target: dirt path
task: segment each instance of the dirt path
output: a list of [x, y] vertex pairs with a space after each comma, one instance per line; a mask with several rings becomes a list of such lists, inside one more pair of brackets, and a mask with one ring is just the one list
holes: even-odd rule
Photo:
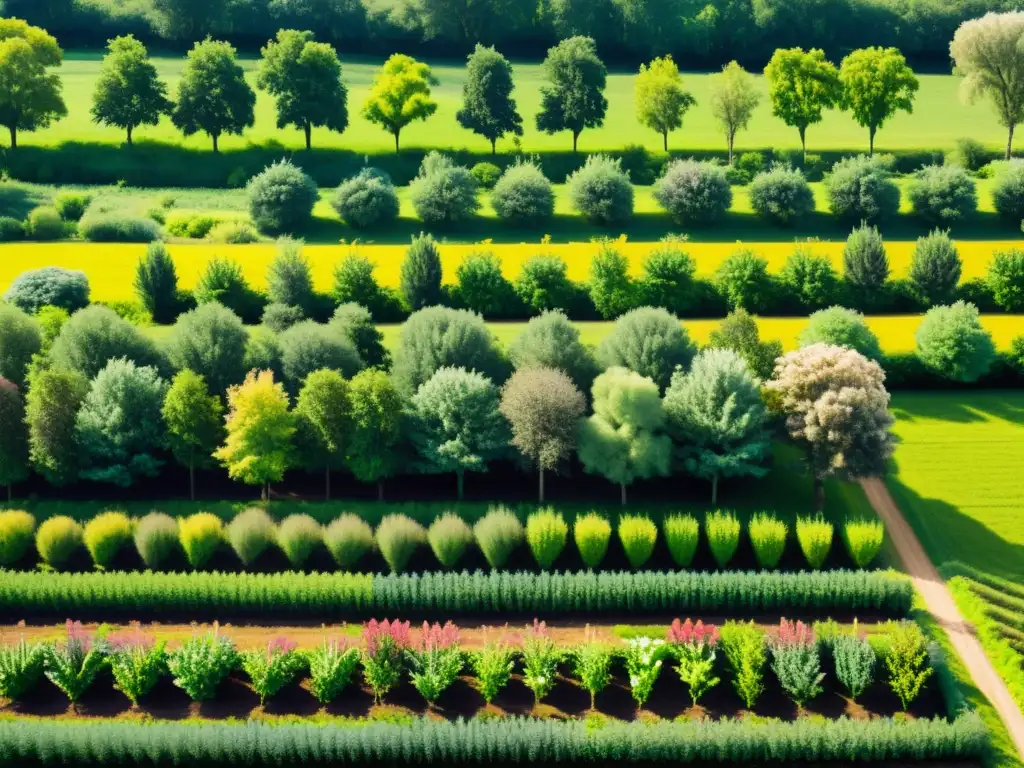
[[887, 531], [906, 570], [923, 596], [927, 608], [943, 628], [966, 666], [978, 688], [994, 706], [1008, 730], [1020, 755], [1024, 758], [1024, 716], [1018, 708], [1009, 691], [986, 656], [976, 636], [974, 627], [963, 618], [943, 580], [881, 479], [871, 478], [862, 480], [861, 484], [871, 504], [886, 526]]

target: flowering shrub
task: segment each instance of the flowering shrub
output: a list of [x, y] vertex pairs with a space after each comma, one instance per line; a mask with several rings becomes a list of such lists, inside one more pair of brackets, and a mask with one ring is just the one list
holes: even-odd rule
[[410, 677], [414, 686], [432, 707], [439, 697], [455, 680], [463, 665], [463, 659], [459, 646], [459, 631], [457, 626], [449, 621], [443, 626], [437, 623], [431, 625], [424, 621], [419, 645], [407, 651], [410, 664]]
[[508, 684], [514, 665], [515, 645], [506, 638], [502, 637], [493, 640], [486, 634], [483, 649], [471, 657], [471, 664], [476, 675], [478, 684], [478, 688], [486, 703], [490, 704], [496, 694]]
[[716, 646], [720, 637], [718, 627], [712, 624], [705, 625], [700, 620], [694, 625], [689, 618], [682, 624], [678, 618], [674, 620], [668, 631], [668, 640], [672, 647], [678, 662], [677, 671], [681, 680], [688, 685], [692, 703], [696, 706], [701, 696], [720, 682], [720, 678], [714, 675], [716, 656]]
[[410, 623], [396, 620], [390, 623], [386, 618], [382, 623], [372, 619], [364, 625], [362, 637], [364, 646], [363, 660], [364, 676], [374, 693], [375, 703], [379, 704], [383, 696], [399, 682], [402, 669], [403, 652], [410, 647]]
[[349, 684], [360, 660], [360, 655], [357, 648], [349, 646], [345, 640], [334, 639], [329, 641], [325, 638], [322, 644], [315, 650], [307, 653], [307, 660], [310, 676], [310, 691], [320, 704], [326, 705], [335, 699]]
[[598, 693], [608, 686], [611, 681], [610, 667], [612, 654], [611, 649], [607, 644], [600, 641], [595, 637], [588, 626], [586, 633], [586, 641], [573, 651], [573, 660], [574, 672], [590, 695], [591, 702], [590, 707], [592, 711], [595, 707], [595, 700]]
[[665, 645], [665, 639], [655, 639], [645, 636], [630, 639], [627, 643], [625, 659], [632, 695], [638, 706], [642, 708], [648, 699], [661, 670], [663, 663], [661, 656]]
[[539, 623], [535, 618], [533, 625], [524, 634], [522, 654], [524, 666], [524, 684], [533, 691], [536, 703], [543, 699], [553, 688], [560, 654], [544, 621]]
[[45, 675], [69, 698], [73, 711], [77, 702], [92, 683], [106, 662], [105, 649], [103, 642], [89, 636], [80, 622], [66, 621], [66, 641], [49, 647], [45, 662]]
[[820, 670], [820, 657], [819, 646], [812, 628], [801, 621], [793, 622], [783, 618], [780, 622], [778, 634], [772, 646], [773, 663], [772, 667], [782, 687], [798, 706], [802, 708], [808, 701], [821, 693], [823, 689], [821, 685], [824, 675]]
[[109, 635], [107, 639], [109, 647], [109, 661], [115, 682], [114, 687], [128, 697], [134, 708], [138, 707], [139, 699], [151, 691], [167, 668], [166, 643], [162, 640], [158, 642], [150, 635], [143, 633], [138, 622], [133, 622], [129, 630]]
[[270, 641], [265, 649], [243, 652], [241, 659], [242, 668], [249, 677], [254, 691], [259, 695], [261, 707], [265, 704], [266, 699], [274, 695], [283, 687], [292, 681], [303, 668], [303, 659], [295, 650], [297, 644], [283, 637], [277, 637]]
[[180, 648], [169, 655], [168, 667], [173, 677], [173, 683], [186, 692], [193, 701], [202, 701], [212, 699], [219, 685], [236, 666], [238, 658], [234, 645], [229, 638], [220, 635], [216, 629], [212, 632], [194, 636], [185, 642]]
[[46, 647], [39, 643], [29, 645], [22, 637], [17, 645], [0, 645], [0, 696], [10, 700], [17, 700], [36, 685], [42, 675], [46, 658]]

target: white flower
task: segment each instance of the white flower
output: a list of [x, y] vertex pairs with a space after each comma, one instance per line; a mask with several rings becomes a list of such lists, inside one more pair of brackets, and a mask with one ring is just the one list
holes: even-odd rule
[[535, 679], [538, 685], [543, 685], [545, 681], [545, 677], [543, 676], [539, 676]]
[[652, 641], [649, 637], [645, 636], [639, 639], [639, 646], [642, 648], [646, 648], [650, 645]]
[[635, 675], [634, 675], [630, 677], [630, 686], [632, 687], [636, 687], [639, 683], [639, 678]]
[[660, 669], [662, 665], [662, 661], [660, 660], [658, 660], [655, 664], [655, 669]]

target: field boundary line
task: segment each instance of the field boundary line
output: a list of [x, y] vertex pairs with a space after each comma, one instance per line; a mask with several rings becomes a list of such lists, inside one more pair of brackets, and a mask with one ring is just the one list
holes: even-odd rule
[[966, 666], [975, 684], [995, 708], [1006, 727], [1020, 755], [1024, 759], [1024, 715], [1017, 706], [1008, 689], [985, 654], [976, 636], [975, 627], [964, 619], [943, 579], [930, 559], [881, 478], [864, 478], [859, 481], [870, 503], [885, 525], [897, 553], [917, 589], [923, 597], [928, 611], [935, 617]]

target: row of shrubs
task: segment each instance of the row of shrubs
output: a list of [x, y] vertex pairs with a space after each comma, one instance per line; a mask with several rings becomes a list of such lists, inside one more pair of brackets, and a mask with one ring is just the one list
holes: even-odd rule
[[537, 705], [554, 690], [561, 666], [589, 693], [593, 711], [598, 696], [612, 683], [613, 674], [621, 668], [637, 707], [643, 710], [663, 670], [672, 663], [694, 706], [727, 676], [746, 709], [752, 710], [769, 685], [765, 675], [769, 666], [779, 687], [801, 708], [825, 691], [825, 665], [854, 701], [876, 682], [884, 682], [898, 697], [904, 712], [918, 697], [932, 673], [925, 636], [918, 625], [910, 621], [890, 622], [869, 638], [831, 621], [817, 627], [784, 619], [770, 635], [753, 623], [728, 622], [723, 626], [675, 619], [663, 634], [635, 634], [622, 645], [590, 636], [576, 647], [559, 647], [545, 623], [536, 620], [521, 633], [506, 632], [486, 639], [481, 651], [463, 651], [458, 627], [451, 622], [428, 624], [414, 634], [408, 621], [364, 622], [359, 643], [353, 637], [326, 638], [318, 648], [299, 651], [296, 643], [282, 635], [255, 649], [239, 652], [229, 638], [216, 631], [188, 639], [178, 648], [168, 652], [165, 642], [143, 632], [137, 624], [131, 631], [87, 633], [80, 623], [68, 620], [65, 641], [0, 646], [0, 696], [16, 701], [31, 693], [45, 676], [67, 696], [73, 708], [106, 667], [112, 672], [115, 687], [137, 707], [166, 676], [193, 701], [214, 700], [223, 681], [235, 670], [244, 670], [261, 705], [304, 675], [309, 677], [309, 690], [322, 706], [332, 703], [351, 687], [358, 667], [377, 704], [406, 677], [432, 708], [468, 666], [473, 671], [477, 688], [488, 705], [507, 686], [516, 667]]
[[[293, 569], [309, 568], [311, 556], [323, 546], [339, 570], [358, 571], [372, 551], [378, 551], [392, 572], [406, 572], [417, 551], [428, 544], [439, 568], [452, 571], [469, 559], [470, 551], [477, 547], [492, 570], [506, 569], [514, 553], [526, 543], [538, 568], [551, 571], [566, 553], [571, 528], [563, 515], [550, 507], [529, 514], [524, 525], [516, 513], [498, 506], [471, 526], [451, 511], [435, 519], [428, 528], [402, 514], [386, 515], [374, 530], [366, 521], [348, 512], [324, 527], [307, 514], [293, 514], [277, 524], [263, 508], [252, 508], [239, 513], [226, 526], [218, 516], [202, 512], [177, 520], [157, 511], [135, 521], [120, 511], [103, 512], [84, 525], [65, 515], [48, 518], [36, 529], [33, 515], [19, 510], [0, 511], [0, 567], [10, 567], [25, 561], [34, 540], [40, 563], [53, 570], [68, 569], [86, 549], [94, 566], [102, 571], [116, 566], [123, 554], [133, 546], [146, 569], [168, 569], [183, 559], [195, 571], [219, 562], [218, 551], [227, 543], [244, 569], [252, 569], [270, 549], [279, 549]], [[662, 536], [673, 561], [678, 568], [691, 568], [704, 528], [704, 540], [718, 568], [725, 569], [738, 551], [742, 525], [734, 513], [717, 511], [704, 516], [703, 525], [693, 515], [671, 514], [662, 519]], [[790, 525], [763, 511], [752, 516], [746, 528], [759, 567], [769, 570], [778, 568], [790, 537]], [[613, 529], [609, 517], [593, 512], [577, 516], [571, 527], [572, 538], [584, 567], [598, 570], [608, 551]], [[658, 540], [658, 526], [646, 515], [619, 515], [616, 534], [630, 568], [637, 571], [649, 563]], [[847, 520], [842, 527], [842, 537], [851, 560], [859, 568], [866, 568], [876, 557], [884, 537], [884, 528], [878, 520]], [[834, 525], [821, 517], [796, 519], [795, 536], [808, 567], [821, 570], [832, 547]]]
[[53, 573], [0, 571], [0, 617], [9, 621], [73, 616], [104, 621], [121, 619], [206, 621], [236, 619], [337, 621], [382, 615], [508, 618], [514, 616], [660, 615], [689, 612], [723, 615], [759, 615], [772, 612], [802, 615], [875, 614], [906, 617], [914, 591], [909, 579], [889, 571], [837, 571], [809, 572], [619, 572], [539, 573], [479, 572], [371, 575], [367, 574], [287, 572], [278, 574], [122, 572]]

